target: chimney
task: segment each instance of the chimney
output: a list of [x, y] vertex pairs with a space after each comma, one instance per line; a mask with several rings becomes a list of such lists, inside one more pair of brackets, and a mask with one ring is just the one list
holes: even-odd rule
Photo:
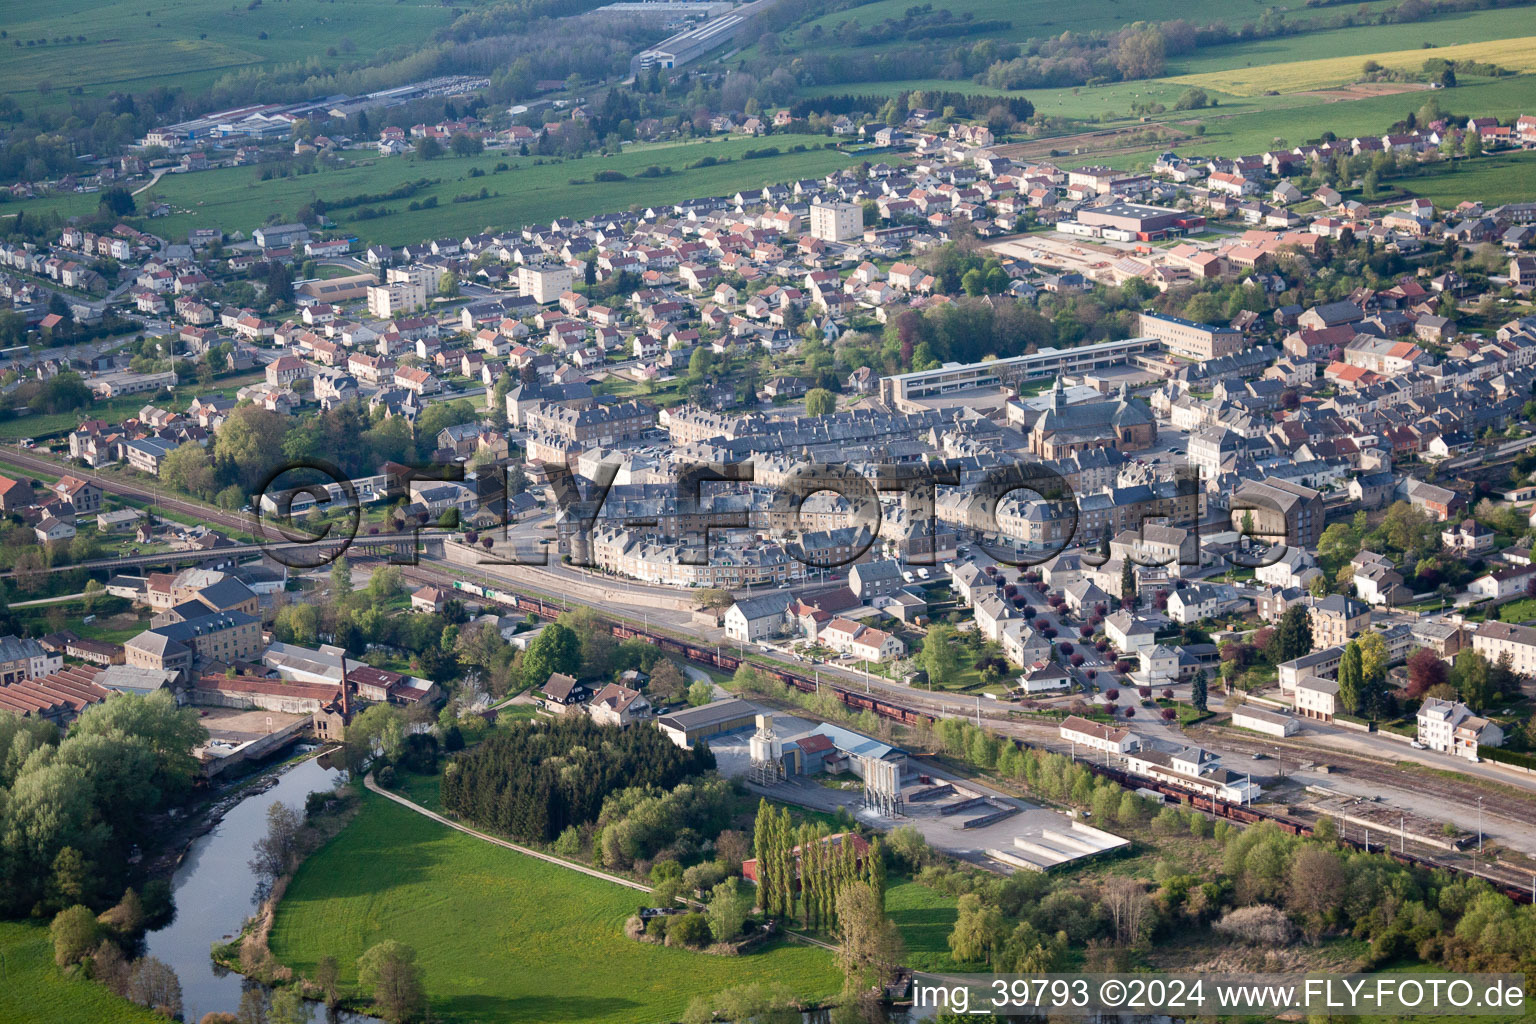
[[350, 685], [344, 650], [340, 656], [342, 669], [341, 686], [341, 713], [344, 725], [350, 724], [351, 713], [350, 700]]

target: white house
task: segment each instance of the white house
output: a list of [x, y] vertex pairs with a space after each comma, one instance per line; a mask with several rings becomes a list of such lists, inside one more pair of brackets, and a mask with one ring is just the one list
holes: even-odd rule
[[1304, 717], [1324, 721], [1332, 721], [1337, 711], [1337, 701], [1339, 686], [1338, 681], [1310, 675], [1299, 680], [1295, 689], [1294, 706], [1297, 713]]
[[1140, 668], [1137, 674], [1138, 681], [1146, 685], [1163, 685], [1179, 681], [1179, 654], [1177, 650], [1161, 644], [1156, 644], [1149, 647], [1142, 647], [1138, 653]]
[[1465, 704], [1429, 697], [1420, 708], [1417, 718], [1417, 740], [1430, 749], [1475, 761], [1479, 760], [1478, 751], [1480, 746], [1499, 747], [1503, 740], [1502, 729], [1498, 724], [1474, 714]]
[[725, 631], [728, 638], [743, 642], [755, 641], [761, 637], [777, 634], [785, 624], [785, 614], [791, 598], [786, 594], [774, 593], [737, 601], [724, 617]]

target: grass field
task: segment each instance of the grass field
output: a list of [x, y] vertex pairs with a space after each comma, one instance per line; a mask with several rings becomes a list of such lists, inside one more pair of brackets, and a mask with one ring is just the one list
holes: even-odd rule
[[[1529, 35], [1536, 20], [1536, 13], [1529, 6], [1505, 9], [1454, 13], [1419, 22], [1333, 29], [1197, 49], [1193, 53], [1168, 60], [1167, 73], [1174, 76], [1348, 56], [1361, 57], [1385, 51], [1420, 51]], [[1422, 53], [1422, 60], [1441, 55], [1434, 50]]]
[[[583, 216], [699, 196], [725, 194], [770, 183], [819, 176], [855, 162], [849, 154], [822, 148], [749, 160], [740, 159], [744, 150], [821, 144], [826, 140], [805, 135], [766, 140], [746, 138], [634, 147], [619, 155], [537, 164], [533, 158], [488, 154], [465, 158], [444, 157], [431, 161], [352, 154], [358, 163], [300, 176], [262, 181], [260, 168], [242, 167], [166, 176], [138, 200], [160, 199], [172, 205], [176, 212], [147, 226], [158, 235], [183, 238], [195, 226], [216, 226], [228, 233], [249, 232], [272, 218], [291, 219], [299, 208], [317, 198], [331, 200], [362, 194], [378, 194], [422, 178], [438, 180], [408, 200], [390, 200], [382, 204], [394, 212], [385, 218], [348, 222], [349, 209], [334, 213], [342, 229], [366, 243], [403, 244], [429, 238], [549, 221], [557, 216]], [[0, 206], [0, 217], [19, 208], [31, 214], [57, 210], [66, 216], [92, 212], [97, 200], [93, 196], [64, 195]], [[594, 173], [609, 169], [631, 176], [619, 182], [592, 182]], [[650, 166], [671, 167], [675, 173], [655, 178], [633, 177]], [[475, 194], [487, 188], [492, 198], [455, 204], [454, 196]], [[686, 168], [706, 156], [732, 161], [705, 168]], [[435, 196], [439, 206], [413, 211], [407, 206]], [[500, 161], [512, 165], [509, 171], [492, 172]], [[483, 177], [470, 177], [472, 168], [485, 172]], [[585, 179], [585, 184], [570, 185], [571, 179]]]
[[0, 1021], [11, 1024], [163, 1024], [165, 1019], [113, 995], [103, 987], [76, 976], [66, 976], [54, 965], [52, 945], [46, 925], [20, 922], [0, 922]]
[[1530, 201], [1536, 189], [1536, 150], [1489, 155], [1472, 161], [1458, 161], [1454, 171], [1442, 164], [1431, 174], [1394, 180], [1388, 183], [1416, 196], [1427, 198], [1440, 206], [1449, 206], [1468, 198], [1479, 198], [1490, 205], [1517, 202]]
[[[1365, 61], [1373, 61], [1385, 68], [1402, 71], [1420, 71], [1428, 58], [1489, 63], [1520, 72], [1536, 71], [1536, 36], [1528, 35], [1447, 46], [1354, 54], [1173, 76], [1169, 81], [1193, 87], [1211, 88], [1238, 95], [1257, 95], [1271, 90], [1283, 93], [1318, 89], [1347, 84], [1360, 79]], [[1292, 42], [1303, 43], [1306, 37]], [[1362, 38], [1371, 39], [1367, 32]]]
[[[0, 53], [0, 86], [28, 107], [39, 102], [65, 103], [68, 87], [81, 87], [91, 95], [117, 90], [141, 92], [158, 85], [206, 86], [234, 67], [316, 60], [324, 69], [355, 62], [400, 44], [418, 44], [455, 17], [451, 7], [412, 0], [273, 0], [267, 3], [226, 3], [221, 0], [178, 0], [173, 4], [62, 0], [56, 3], [11, 7], [5, 24], [9, 37]], [[26, 46], [28, 40], [45, 40], [47, 45]], [[45, 97], [37, 88], [44, 82], [51, 90]], [[71, 43], [52, 42], [69, 35]]]
[[905, 878], [898, 879], [893, 876], [887, 890], [886, 908], [889, 917], [900, 929], [907, 951], [906, 964], [916, 970], [935, 972], [950, 972], [961, 968], [950, 955], [948, 941], [957, 917], [957, 899]]
[[830, 952], [787, 942], [740, 958], [723, 958], [633, 942], [622, 937], [622, 922], [644, 898], [642, 894], [536, 861], [447, 829], [370, 793], [358, 815], [344, 832], [302, 866], [279, 907], [271, 944], [278, 959], [302, 972], [312, 972], [320, 956], [333, 955], [341, 962], [343, 986], [355, 984], [355, 959], [370, 945], [391, 937], [416, 948], [435, 1017], [446, 1022], [606, 1022], [638, 1024], [676, 1020], [693, 996], [755, 981], [779, 981], [805, 997], [827, 997], [839, 990], [841, 980]]

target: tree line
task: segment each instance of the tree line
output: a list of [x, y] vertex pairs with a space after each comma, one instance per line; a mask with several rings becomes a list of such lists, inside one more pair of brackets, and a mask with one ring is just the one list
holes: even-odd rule
[[790, 918], [799, 916], [807, 928], [826, 931], [836, 927], [838, 896], [847, 886], [861, 883], [871, 887], [883, 909], [886, 884], [885, 866], [879, 838], [873, 840], [861, 863], [850, 832], [837, 844], [827, 843], [828, 833], [806, 822], [795, 830], [787, 808], [776, 808], [763, 798], [759, 805], [754, 830], [754, 852], [756, 856], [760, 905], [770, 917]]

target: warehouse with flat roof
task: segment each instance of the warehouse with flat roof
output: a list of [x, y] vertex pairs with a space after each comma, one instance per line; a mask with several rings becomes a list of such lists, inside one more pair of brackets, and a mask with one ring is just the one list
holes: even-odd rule
[[730, 698], [656, 718], [656, 724], [678, 747], [691, 748], [696, 742], [755, 726], [758, 709], [747, 701], [736, 698]]
[[1119, 202], [1105, 206], [1082, 208], [1077, 211], [1076, 218], [1080, 223], [1096, 226], [1116, 228], [1133, 232], [1156, 232], [1179, 226], [1179, 222], [1188, 216], [1184, 211], [1133, 203]]

